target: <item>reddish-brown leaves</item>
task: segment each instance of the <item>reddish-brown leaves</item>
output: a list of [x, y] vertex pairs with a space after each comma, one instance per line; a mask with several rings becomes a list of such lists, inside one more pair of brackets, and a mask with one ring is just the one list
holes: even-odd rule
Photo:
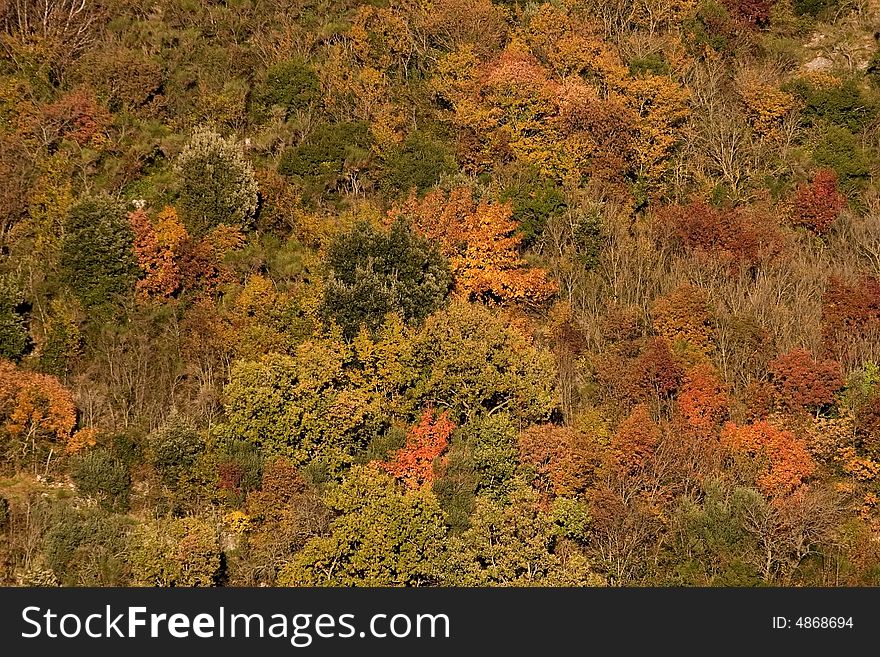
[[803, 185], [798, 188], [795, 198], [795, 209], [794, 224], [804, 227], [820, 235], [826, 233], [835, 220], [839, 217], [846, 204], [846, 199], [838, 190], [838, 178], [836, 172], [829, 170], [820, 170], [815, 176], [811, 185]]
[[658, 215], [658, 226], [661, 231], [670, 231], [675, 240], [689, 250], [709, 255], [726, 265], [737, 265], [754, 266], [778, 254], [782, 246], [782, 235], [776, 225], [767, 217], [746, 209], [719, 209], [702, 202], [695, 202], [687, 205], [677, 205], [664, 208]]
[[833, 360], [817, 361], [807, 350], [795, 349], [774, 359], [768, 366], [776, 392], [777, 401], [787, 410], [809, 409], [817, 410], [834, 402], [834, 397], [844, 384], [840, 363]]

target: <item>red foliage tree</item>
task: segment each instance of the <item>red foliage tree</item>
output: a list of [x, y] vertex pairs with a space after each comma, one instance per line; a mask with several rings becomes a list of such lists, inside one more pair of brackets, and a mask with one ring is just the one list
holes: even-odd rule
[[448, 417], [448, 413], [444, 411], [436, 416], [432, 409], [426, 409], [418, 423], [410, 429], [404, 447], [398, 449], [392, 461], [380, 464], [385, 470], [403, 482], [407, 488], [413, 489], [432, 485], [435, 477], [433, 463], [446, 449], [455, 425]]
[[111, 122], [110, 112], [98, 102], [92, 89], [82, 87], [64, 95], [56, 101], [44, 107], [40, 119], [39, 126], [35, 126], [42, 134], [59, 140], [69, 139], [81, 146], [100, 143], [105, 137], [105, 133]]
[[760, 421], [752, 424], [740, 426], [733, 423], [727, 423], [722, 432], [722, 445], [731, 451], [747, 455], [758, 460], [761, 466], [757, 481], [758, 486], [767, 495], [779, 496], [790, 493], [815, 471], [815, 464], [804, 443], [790, 431], [780, 429], [765, 421]]
[[777, 401], [788, 410], [808, 409], [817, 410], [834, 402], [834, 396], [844, 384], [840, 363], [833, 360], [818, 361], [805, 349], [796, 349], [779, 356], [769, 363], [768, 369], [772, 377], [772, 382], [776, 391]]
[[659, 212], [658, 227], [661, 231], [668, 231], [676, 242], [693, 251], [706, 254], [727, 265], [742, 265], [753, 266], [777, 254], [782, 246], [782, 235], [777, 226], [766, 217], [744, 209], [719, 209], [702, 202], [694, 202], [687, 205], [668, 206]]
[[670, 398], [679, 388], [684, 371], [670, 349], [668, 343], [665, 339], [658, 337], [650, 340], [641, 354], [635, 361], [631, 375], [638, 381], [643, 394], [653, 394], [662, 399]]
[[860, 280], [850, 283], [836, 277], [830, 278], [822, 299], [823, 325], [823, 340], [825, 349], [844, 361], [852, 349], [859, 341], [874, 340], [880, 331], [880, 279], [870, 276], [864, 276]]
[[775, 0], [725, 0], [724, 4], [731, 12], [735, 16], [741, 21], [750, 25], [760, 27], [764, 27], [768, 25], [770, 20], [770, 12]]
[[823, 169], [816, 173], [811, 184], [799, 186], [795, 196], [795, 212], [794, 223], [810, 230], [819, 235], [825, 234], [833, 223], [840, 215], [846, 204], [846, 199], [838, 190], [838, 177], [834, 171]]
[[855, 428], [859, 436], [864, 447], [873, 454], [880, 454], [880, 392], [875, 392], [856, 410], [855, 417]]

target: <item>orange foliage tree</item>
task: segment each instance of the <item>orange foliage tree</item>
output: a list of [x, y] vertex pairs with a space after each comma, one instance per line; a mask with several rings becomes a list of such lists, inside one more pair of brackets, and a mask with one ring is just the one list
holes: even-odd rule
[[757, 460], [760, 466], [757, 483], [761, 490], [768, 495], [778, 496], [790, 493], [802, 484], [814, 471], [816, 466], [805, 444], [790, 431], [780, 429], [765, 421], [760, 421], [742, 426], [730, 422], [725, 425], [721, 435], [722, 445], [733, 452], [746, 455]]
[[713, 321], [706, 292], [690, 284], [681, 286], [656, 301], [651, 310], [655, 330], [677, 348], [683, 348], [696, 357], [705, 356], [713, 351], [715, 334]]
[[627, 418], [622, 422], [612, 437], [611, 444], [616, 465], [629, 472], [641, 470], [653, 455], [662, 438], [662, 430], [653, 419], [646, 405], [641, 404], [636, 406]]
[[398, 449], [392, 461], [380, 464], [386, 471], [403, 482], [407, 488], [414, 489], [431, 486], [435, 480], [434, 461], [446, 450], [451, 435], [456, 425], [450, 420], [446, 411], [437, 414], [431, 409], [426, 409], [418, 423], [410, 429], [404, 447]]
[[135, 236], [133, 247], [140, 267], [144, 275], [136, 284], [138, 293], [144, 298], [154, 297], [167, 298], [177, 291], [181, 283], [180, 269], [175, 259], [179, 254], [181, 246], [189, 239], [188, 233], [172, 207], [166, 206], [152, 221], [142, 208], [128, 214]]
[[151, 218], [143, 208], [128, 214], [135, 237], [133, 247], [142, 274], [136, 285], [141, 299], [167, 299], [185, 290], [197, 297], [212, 293], [218, 286], [231, 281], [230, 272], [222, 261], [229, 251], [241, 248], [245, 239], [241, 231], [236, 228], [222, 224], [216, 227], [201, 239], [194, 239], [188, 233], [173, 207], [167, 206]]
[[400, 215], [406, 217], [417, 231], [437, 244], [450, 263], [457, 290], [472, 300], [506, 303], [513, 302], [542, 303], [556, 292], [556, 285], [548, 279], [543, 269], [528, 266], [518, 253], [521, 239], [516, 233], [516, 223], [512, 218], [512, 210], [509, 203], [504, 204], [475, 201], [470, 188], [462, 187], [449, 192], [433, 191], [420, 200], [414, 194], [402, 205], [394, 207], [389, 214], [390, 222]]
[[687, 372], [683, 386], [677, 400], [677, 411], [685, 431], [700, 437], [709, 437], [715, 434], [729, 414], [730, 398], [714, 367], [710, 364], [705, 363], [696, 366]]
[[589, 435], [570, 427], [549, 424], [545, 425], [534, 425], [521, 433], [518, 438], [519, 455], [522, 463], [532, 466], [537, 474], [539, 486], [544, 493], [563, 496], [572, 496], [583, 492], [593, 481], [595, 472], [600, 465], [602, 448], [594, 438]]
[[56, 377], [22, 370], [9, 361], [0, 359], [0, 430], [14, 445], [12, 456], [18, 460], [30, 454], [35, 456], [38, 448], [48, 444], [56, 454], [61, 449], [70, 452], [94, 443], [94, 431], [86, 430], [74, 433], [76, 422], [76, 409], [72, 395]]

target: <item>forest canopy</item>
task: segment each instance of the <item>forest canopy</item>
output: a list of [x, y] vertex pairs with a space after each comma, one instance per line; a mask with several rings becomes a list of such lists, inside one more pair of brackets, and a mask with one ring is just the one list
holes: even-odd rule
[[829, 0], [369, 0], [19, 0], [0, 4], [0, 584], [26, 586], [826, 586], [880, 585], [880, 23], [877, 2]]

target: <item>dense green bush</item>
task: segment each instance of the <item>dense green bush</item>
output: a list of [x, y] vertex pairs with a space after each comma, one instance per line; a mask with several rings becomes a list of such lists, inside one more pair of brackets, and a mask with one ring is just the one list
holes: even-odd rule
[[226, 139], [209, 128], [203, 126], [196, 129], [178, 157], [174, 169], [178, 179], [177, 191], [179, 196], [177, 206], [190, 235], [202, 236], [221, 223], [243, 229], [249, 227], [255, 215], [258, 205], [258, 188], [253, 168], [246, 159], [240, 147], [231, 139]]
[[512, 218], [519, 223], [519, 231], [523, 238], [522, 246], [528, 246], [534, 243], [543, 233], [550, 216], [565, 209], [566, 205], [563, 191], [554, 179], [543, 176], [535, 169], [526, 169], [511, 184], [503, 189], [499, 196], [501, 201], [510, 201], [512, 205]]
[[816, 17], [826, 9], [838, 6], [839, 0], [793, 0], [793, 7], [796, 14], [802, 16], [806, 15]]
[[339, 236], [329, 248], [327, 259], [329, 274], [326, 284], [322, 313], [326, 320], [337, 322], [347, 337], [352, 337], [362, 324], [371, 330], [378, 329], [388, 312], [399, 312], [407, 322], [421, 321], [440, 305], [448, 293], [451, 285], [451, 277], [447, 263], [435, 247], [412, 231], [403, 220], [397, 220], [387, 234], [376, 230], [369, 223], [360, 223], [350, 231]]
[[131, 522], [123, 516], [109, 514], [97, 509], [77, 509], [67, 504], [54, 507], [51, 526], [45, 538], [44, 546], [47, 564], [52, 570], [61, 585], [72, 586], [123, 586], [128, 584], [128, 568], [124, 559], [127, 533]]
[[162, 427], [151, 435], [149, 439], [151, 462], [162, 480], [168, 487], [174, 489], [182, 474], [189, 470], [195, 463], [198, 457], [204, 450], [205, 445], [198, 431], [192, 423], [184, 417], [175, 413]]
[[0, 357], [11, 359], [17, 359], [25, 350], [28, 339], [25, 318], [19, 311], [24, 301], [23, 296], [17, 287], [8, 277], [4, 276], [0, 278]]
[[386, 156], [382, 167], [380, 188], [392, 198], [407, 194], [412, 190], [423, 193], [437, 183], [441, 176], [456, 171], [455, 157], [441, 140], [425, 131], [414, 131], [407, 136], [399, 147], [393, 150]]
[[90, 308], [120, 301], [124, 296], [133, 292], [138, 271], [132, 247], [134, 236], [123, 205], [107, 196], [85, 197], [71, 208], [66, 219], [60, 257], [60, 272], [62, 280], [85, 307]]
[[266, 70], [265, 75], [255, 86], [251, 98], [252, 111], [260, 121], [267, 116], [272, 107], [282, 107], [286, 117], [296, 110], [303, 109], [320, 98], [321, 89], [319, 78], [312, 67], [298, 60], [290, 60], [275, 64]]
[[843, 127], [830, 126], [825, 132], [813, 152], [813, 159], [819, 167], [832, 169], [837, 173], [841, 187], [844, 191], [851, 192], [862, 181], [868, 178], [870, 171], [870, 165], [867, 153], [860, 143], [857, 137]]
[[128, 506], [131, 483], [131, 477], [128, 467], [104, 448], [95, 448], [73, 458], [70, 465], [70, 474], [80, 494], [98, 499], [102, 506], [111, 510], [125, 511]]
[[140, 526], [130, 539], [131, 565], [134, 584], [140, 586], [183, 587], [202, 587], [216, 585], [222, 574], [222, 561], [217, 530], [204, 520], [196, 517], [188, 517], [171, 520], [161, 520]]
[[789, 90], [796, 94], [804, 104], [802, 115], [809, 123], [824, 122], [845, 128], [851, 132], [858, 133], [873, 121], [877, 114], [877, 106], [869, 96], [862, 90], [858, 81], [854, 79], [845, 80], [838, 86], [814, 86], [807, 80], [801, 79], [788, 86]]
[[335, 191], [343, 182], [348, 175], [356, 175], [368, 165], [372, 141], [367, 124], [362, 122], [345, 122], [321, 125], [300, 145], [284, 152], [279, 160], [278, 169], [279, 173], [297, 178], [307, 195], [312, 195]]

